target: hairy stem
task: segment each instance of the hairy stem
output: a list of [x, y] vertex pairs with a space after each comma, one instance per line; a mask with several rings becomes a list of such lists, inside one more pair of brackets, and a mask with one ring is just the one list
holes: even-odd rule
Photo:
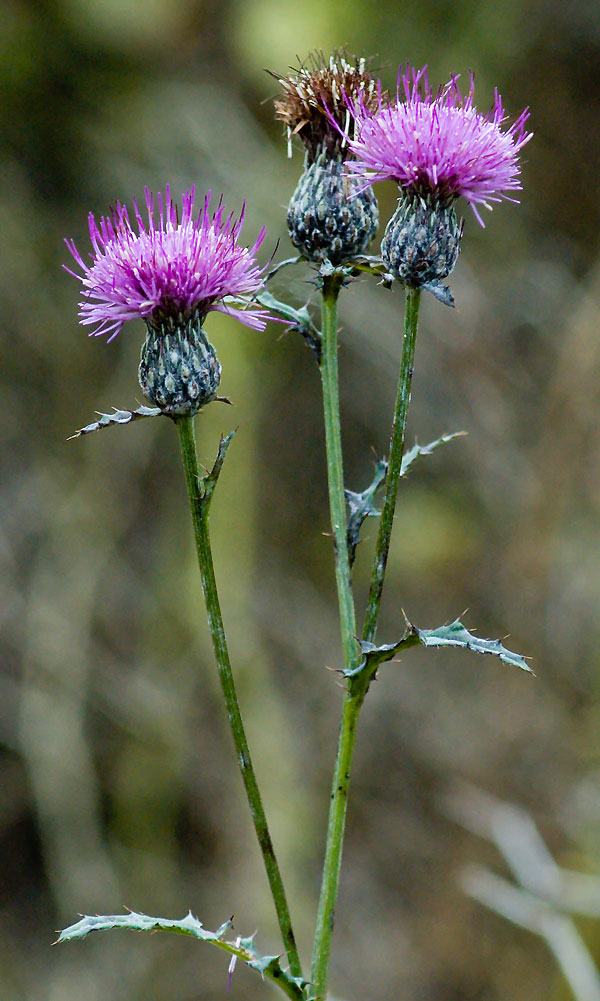
[[406, 424], [411, 395], [411, 389], [421, 293], [420, 289], [407, 288], [402, 355], [388, 461], [388, 470], [385, 483], [384, 499], [381, 513], [366, 614], [363, 632], [363, 640], [374, 642], [378, 620], [391, 537], [404, 448]]
[[213, 483], [210, 492], [205, 489], [205, 482], [199, 476], [193, 418], [186, 416], [177, 419], [177, 423], [192, 517], [198, 559], [210, 630], [221, 684], [242, 776], [277, 915], [290, 969], [294, 976], [303, 976], [285, 893], [251, 759], [235, 689], [217, 590], [210, 542], [208, 513]]

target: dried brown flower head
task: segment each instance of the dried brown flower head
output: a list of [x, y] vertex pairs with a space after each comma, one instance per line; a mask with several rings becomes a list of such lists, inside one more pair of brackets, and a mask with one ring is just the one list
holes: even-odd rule
[[365, 58], [350, 57], [346, 52], [334, 52], [327, 60], [322, 52], [317, 51], [309, 55], [305, 62], [285, 77], [276, 76], [283, 90], [283, 96], [275, 101], [276, 115], [286, 126], [291, 156], [291, 138], [298, 134], [306, 148], [310, 165], [324, 149], [330, 157], [338, 155], [345, 141], [331, 120], [332, 117], [343, 131], [347, 131], [350, 120], [347, 99], [353, 104], [359, 102], [374, 112], [379, 107], [382, 96], [379, 83], [367, 72]]

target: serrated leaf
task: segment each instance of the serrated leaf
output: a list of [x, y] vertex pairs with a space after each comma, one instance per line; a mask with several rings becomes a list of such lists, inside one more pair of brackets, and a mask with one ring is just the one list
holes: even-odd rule
[[417, 443], [403, 455], [401, 466], [401, 475], [405, 475], [416, 459], [422, 456], [430, 454], [441, 445], [446, 443], [458, 437], [466, 435], [465, 430], [446, 434], [435, 440], [425, 445], [420, 445]]
[[427, 647], [453, 646], [460, 647], [482, 654], [491, 654], [498, 657], [501, 661], [518, 667], [528, 673], [534, 674], [523, 657], [505, 648], [499, 640], [484, 639], [477, 637], [467, 630], [460, 620], [456, 619], [453, 623], [430, 630], [417, 630], [420, 642]]
[[301, 978], [294, 977], [287, 971], [282, 968], [279, 956], [261, 956], [255, 948], [252, 937], [229, 942], [223, 937], [232, 926], [231, 920], [227, 921], [215, 932], [205, 929], [200, 921], [189, 912], [183, 919], [175, 920], [153, 917], [135, 912], [129, 912], [122, 915], [84, 916], [76, 923], [61, 931], [56, 944], [85, 938], [90, 932], [120, 929], [142, 932], [151, 932], [159, 930], [190, 936], [210, 944], [243, 961], [250, 967], [279, 986], [284, 993], [295, 1001], [303, 1001], [308, 982]]
[[373, 497], [379, 487], [384, 480], [387, 472], [388, 464], [386, 460], [378, 460], [372, 482], [363, 492], [355, 492], [345, 489], [345, 495], [348, 502], [350, 512], [347, 529], [347, 538], [350, 566], [352, 566], [355, 558], [361, 526], [366, 518], [378, 516], [380, 513], [372, 503]]
[[249, 960], [246, 962], [250, 967], [263, 975], [267, 976], [271, 975], [276, 978], [281, 974], [279, 973], [280, 967], [279, 956], [275, 955], [271, 956], [261, 956], [255, 959]]
[[141, 406], [135, 410], [122, 410], [115, 408], [113, 413], [109, 414], [98, 412], [99, 419], [80, 429], [70, 436], [69, 440], [82, 436], [109, 426], [127, 424], [140, 419], [150, 417], [163, 416], [162, 411], [158, 408]]

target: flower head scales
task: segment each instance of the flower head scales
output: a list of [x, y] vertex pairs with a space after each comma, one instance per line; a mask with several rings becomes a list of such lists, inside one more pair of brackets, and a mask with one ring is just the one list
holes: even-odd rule
[[147, 223], [134, 200], [134, 210], [137, 233], [131, 224], [126, 206], [118, 203], [108, 216], [96, 221], [93, 214], [89, 214], [89, 229], [93, 252], [91, 265], [86, 264], [72, 240], [65, 241], [82, 274], [70, 271], [82, 284], [86, 294], [80, 304], [79, 321], [84, 325], [95, 325], [94, 335], [110, 334], [110, 340], [117, 335], [126, 321], [140, 317], [151, 324], [166, 320], [186, 322], [193, 319], [202, 324], [209, 311], [216, 310], [232, 315], [251, 328], [262, 331], [270, 314], [263, 309], [237, 309], [232, 303], [258, 292], [263, 286], [262, 272], [253, 257], [267, 234], [263, 227], [251, 249], [237, 244], [243, 224], [244, 208], [237, 220], [232, 214], [227, 217], [221, 200], [212, 216], [209, 207], [211, 192], [207, 193], [203, 207], [194, 216], [194, 187], [182, 195], [181, 216], [167, 184], [164, 197], [159, 192], [157, 199], [146, 189]]
[[508, 120], [499, 93], [495, 92], [494, 106], [486, 116], [479, 113], [473, 104], [474, 84], [471, 74], [468, 95], [462, 96], [456, 75], [434, 95], [428, 81], [426, 68], [417, 71], [408, 66], [400, 75], [396, 102], [381, 105], [374, 112], [360, 100], [348, 102], [354, 121], [354, 136], [348, 136], [348, 148], [352, 156], [345, 165], [349, 174], [362, 178], [366, 187], [379, 180], [392, 179], [407, 192], [448, 205], [461, 195], [468, 201], [478, 221], [483, 225], [477, 206], [492, 207], [489, 203], [511, 198], [507, 193], [520, 190], [518, 153], [533, 136], [524, 129], [530, 113], [526, 108], [506, 131], [500, 127]]

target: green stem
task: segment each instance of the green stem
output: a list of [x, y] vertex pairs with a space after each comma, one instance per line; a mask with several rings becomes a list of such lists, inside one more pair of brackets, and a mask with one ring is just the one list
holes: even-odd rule
[[198, 560], [210, 630], [222, 688], [242, 776], [276, 911], [292, 976], [302, 977], [302, 972], [284, 888], [268, 827], [252, 763], [238, 703], [224, 630], [214, 571], [209, 532], [208, 513], [213, 484], [209, 492], [199, 475], [193, 419], [188, 416], [176, 419], [191, 509]]
[[[336, 275], [324, 278], [322, 300], [322, 347], [321, 368], [331, 523], [335, 547], [335, 568], [345, 669], [350, 670], [357, 665], [358, 651], [354, 603], [352, 594], [347, 539], [347, 520], [344, 485], [340, 423], [337, 352], [337, 302], [341, 281]], [[356, 691], [349, 685], [345, 694], [332, 787], [325, 856], [316, 926], [311, 979], [316, 998], [324, 998], [326, 994], [328, 971], [341, 865], [350, 776], [358, 716], [366, 691]]]
[[[326, 998], [328, 970], [341, 863], [350, 777], [359, 714], [368, 689], [368, 679], [359, 673], [347, 681], [332, 788], [325, 857], [311, 974], [315, 996], [320, 999]], [[331, 513], [336, 545], [336, 574], [346, 669], [357, 666], [357, 646], [355, 640], [355, 621], [349, 570], [339, 422], [337, 359], [337, 296], [340, 286], [328, 287], [325, 279], [323, 290], [322, 322], [323, 344], [322, 371]], [[403, 450], [413, 368], [421, 290], [407, 289], [407, 296], [402, 355], [384, 498], [363, 638], [372, 641], [375, 635], [391, 535]], [[343, 531], [335, 530], [341, 524]]]
[[389, 454], [384, 499], [381, 513], [363, 634], [363, 640], [373, 642], [376, 633], [383, 587], [388, 557], [403, 455], [407, 414], [411, 396], [411, 389], [421, 293], [420, 289], [407, 288], [402, 355]]
[[357, 654], [355, 609], [352, 592], [347, 537], [347, 521], [340, 422], [337, 326], [337, 303], [341, 285], [339, 277], [335, 275], [323, 278], [322, 307], [322, 352], [320, 365], [322, 384], [330, 512], [335, 551], [335, 569], [345, 669], [351, 667]]
[[326, 849], [316, 927], [311, 978], [315, 998], [322, 999], [326, 998], [328, 973], [341, 866], [352, 761], [356, 737], [358, 718], [366, 693], [366, 685], [351, 684], [345, 694], [332, 787], [328, 824]]

